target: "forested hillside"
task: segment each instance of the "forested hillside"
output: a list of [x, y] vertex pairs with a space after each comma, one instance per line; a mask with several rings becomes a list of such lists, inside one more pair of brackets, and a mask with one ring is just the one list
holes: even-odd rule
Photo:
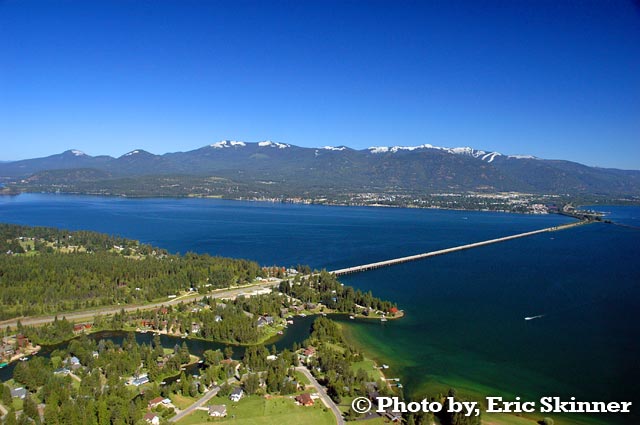
[[2, 224], [0, 230], [0, 320], [22, 316], [59, 313], [91, 307], [133, 303], [142, 303], [161, 298], [186, 290], [204, 288], [213, 289], [251, 281], [262, 273], [259, 265], [254, 262], [187, 253], [183, 255], [172, 255], [163, 250], [133, 241], [92, 232], [72, 232], [50, 228], [30, 227]]

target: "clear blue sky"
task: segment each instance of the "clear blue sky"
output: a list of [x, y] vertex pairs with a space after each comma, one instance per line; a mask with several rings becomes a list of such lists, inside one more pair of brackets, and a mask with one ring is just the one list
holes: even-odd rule
[[304, 146], [345, 145], [356, 148], [378, 145], [412, 145], [469, 146], [511, 154], [532, 154], [540, 157], [568, 159], [592, 165], [640, 169], [640, 4], [629, 0], [383, 1], [229, 1], [0, 1], [0, 159], [10, 160], [49, 155], [74, 147], [90, 154], [121, 155], [137, 147], [156, 153], [194, 149], [222, 139], [256, 141], [268, 139]]

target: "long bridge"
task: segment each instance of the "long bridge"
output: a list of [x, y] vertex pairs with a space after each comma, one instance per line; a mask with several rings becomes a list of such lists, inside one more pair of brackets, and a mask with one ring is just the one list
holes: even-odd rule
[[374, 269], [391, 266], [403, 263], [414, 261], [445, 254], [469, 249], [525, 237], [532, 236], [538, 234], [563, 230], [592, 222], [585, 220], [580, 221], [533, 231], [503, 237], [474, 243], [424, 253], [403, 257], [377, 262], [335, 270], [330, 272], [337, 276], [362, 272]]

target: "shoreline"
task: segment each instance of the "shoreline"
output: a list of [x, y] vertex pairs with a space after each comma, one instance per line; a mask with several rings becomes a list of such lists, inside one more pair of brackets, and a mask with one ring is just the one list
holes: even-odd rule
[[[89, 197], [140, 200], [152, 199], [165, 200], [172, 199], [176, 200], [199, 199], [207, 199], [240, 202], [301, 205], [310, 206], [339, 207], [356, 208], [387, 208], [410, 209], [451, 211], [468, 212], [499, 213], [537, 216], [544, 215], [560, 215], [555, 213], [538, 213], [480, 208], [453, 208], [433, 206], [405, 205], [381, 204], [367, 204], [332, 202], [296, 201], [284, 199], [279, 200], [263, 199], [237, 198], [229, 198], [207, 195], [202, 195], [188, 194], [179, 196], [173, 195], [137, 195], [115, 194], [88, 193], [68, 192], [30, 192], [27, 191], [8, 194], [0, 192], [0, 196], [36, 195]], [[628, 202], [617, 202], [614, 198], [600, 205], [623, 206], [640, 206], [640, 202], [636, 203]], [[436, 196], [439, 194], [432, 194]]]

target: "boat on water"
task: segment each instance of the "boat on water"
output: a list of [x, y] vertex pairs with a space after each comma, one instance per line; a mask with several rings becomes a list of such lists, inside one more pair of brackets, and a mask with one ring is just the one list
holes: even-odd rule
[[381, 320], [381, 322], [387, 322], [388, 319], [384, 318], [386, 317], [383, 317], [379, 320]]
[[355, 318], [353, 317], [355, 316], [351, 315], [350, 314], [349, 319], [353, 320]]
[[528, 321], [544, 317], [544, 315], [537, 315], [535, 316], [525, 317], [524, 320], [527, 321]]
[[8, 364], [7, 362], [3, 362], [1, 363], [0, 364], [0, 369], [5, 367], [9, 365]]

